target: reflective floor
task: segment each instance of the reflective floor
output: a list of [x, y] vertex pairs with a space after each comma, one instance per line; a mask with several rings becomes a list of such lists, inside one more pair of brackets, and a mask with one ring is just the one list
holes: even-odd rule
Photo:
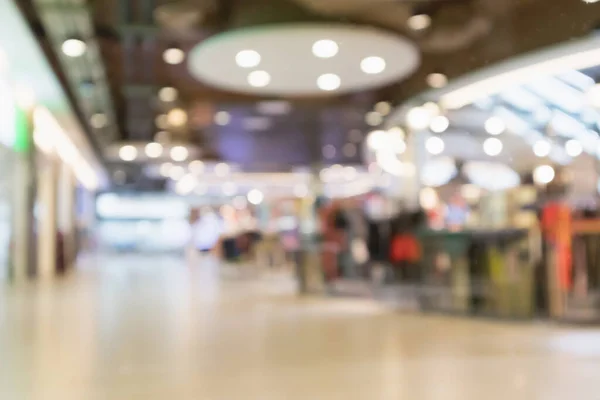
[[185, 399], [202, 400], [389, 399], [462, 399], [595, 399], [600, 378], [600, 330], [560, 327], [539, 323], [515, 324], [431, 316], [401, 314], [367, 301], [318, 298], [297, 298], [293, 293], [293, 284], [285, 273], [264, 274], [258, 279], [251, 267], [221, 268], [214, 259], [205, 258], [186, 263], [173, 257], [129, 256], [94, 256], [84, 260], [78, 272], [62, 282], [0, 288], [0, 400]]

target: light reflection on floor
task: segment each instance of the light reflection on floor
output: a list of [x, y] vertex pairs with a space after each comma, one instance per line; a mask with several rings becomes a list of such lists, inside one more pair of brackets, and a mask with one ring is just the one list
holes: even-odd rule
[[175, 399], [205, 400], [404, 399], [416, 400], [521, 399], [595, 399], [600, 375], [600, 330], [567, 328], [537, 323], [511, 324], [399, 313], [373, 302], [354, 299], [299, 298], [294, 292], [295, 286], [286, 271], [271, 271], [249, 266], [222, 266], [211, 257], [197, 257], [187, 263], [175, 257], [123, 255], [87, 257], [76, 274], [63, 281], [17, 288], [11, 286], [0, 291], [0, 400]]

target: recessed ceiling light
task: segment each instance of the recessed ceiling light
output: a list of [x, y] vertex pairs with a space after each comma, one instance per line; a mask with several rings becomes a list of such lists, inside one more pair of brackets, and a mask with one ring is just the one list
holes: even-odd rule
[[384, 71], [386, 67], [386, 63], [384, 59], [380, 57], [376, 56], [365, 57], [361, 62], [361, 69], [364, 73], [369, 74], [378, 74]]
[[430, 124], [430, 130], [436, 133], [440, 133], [444, 132], [448, 129], [449, 125], [449, 119], [445, 116], [441, 115], [433, 118]]
[[214, 170], [215, 175], [219, 177], [223, 177], [229, 174], [230, 172], [230, 168], [228, 164], [224, 163], [219, 163], [215, 165]]
[[182, 166], [176, 165], [170, 167], [169, 170], [169, 177], [174, 180], [177, 180], [182, 178], [185, 174], [185, 170]]
[[186, 111], [180, 108], [175, 108], [171, 110], [170, 110], [167, 116], [169, 125], [173, 126], [178, 127], [184, 126], [187, 122], [188, 121], [188, 117]]
[[170, 133], [166, 131], [160, 131], [156, 133], [154, 137], [154, 141], [160, 143], [166, 143], [170, 141]]
[[164, 87], [159, 90], [158, 95], [160, 100], [164, 102], [171, 102], [175, 101], [178, 97], [178, 90], [172, 87]]
[[169, 127], [169, 123], [167, 115], [163, 114], [159, 114], [155, 119], [155, 123], [158, 128], [164, 130], [168, 128]]
[[409, 18], [407, 22], [409, 28], [415, 31], [420, 31], [429, 28], [431, 24], [431, 17], [426, 14], [415, 14]]
[[90, 124], [93, 128], [98, 129], [104, 128], [107, 124], [108, 120], [107, 116], [103, 113], [96, 113], [91, 116], [90, 120]]
[[432, 73], [427, 76], [426, 80], [428, 85], [433, 88], [441, 88], [447, 85], [448, 81], [448, 79], [446, 75], [441, 73]]
[[445, 149], [445, 145], [444, 141], [440, 138], [436, 136], [431, 136], [433, 137], [428, 138], [425, 144], [427, 151], [432, 154], [435, 155], [441, 154], [444, 150]]
[[216, 124], [220, 126], [225, 126], [229, 124], [231, 119], [231, 118], [230, 114], [226, 111], [220, 111], [215, 114], [214, 119], [215, 124]]
[[86, 42], [78, 38], [71, 38], [64, 41], [61, 46], [62, 52], [66, 55], [70, 57], [79, 57], [83, 55], [87, 50], [87, 46]]
[[321, 90], [326, 91], [333, 91], [339, 88], [341, 84], [341, 80], [339, 76], [331, 73], [327, 73], [320, 76], [317, 80], [317, 85]]
[[239, 67], [246, 68], [252, 68], [257, 66], [261, 63], [261, 58], [260, 54], [256, 51], [252, 50], [243, 50], [239, 52], [235, 56], [236, 63]]
[[535, 142], [533, 146], [533, 150], [534, 154], [538, 157], [545, 157], [549, 155], [551, 151], [552, 146], [551, 145], [547, 140], [539, 140]]
[[148, 143], [145, 147], [145, 151], [146, 155], [150, 158], [156, 158], [161, 156], [163, 151], [163, 147], [160, 143], [152, 142], [153, 143]]
[[554, 179], [555, 175], [555, 171], [551, 166], [547, 165], [542, 165], [535, 168], [533, 174], [533, 178], [535, 183], [540, 184], [548, 184]]
[[265, 71], [259, 70], [258, 71], [254, 71], [249, 74], [247, 79], [249, 84], [254, 87], [263, 87], [267, 86], [270, 82], [271, 81], [271, 77], [269, 73]]
[[183, 161], [187, 159], [189, 155], [189, 151], [183, 146], [174, 146], [170, 151], [170, 155], [173, 160], [178, 162]]
[[600, 1], [600, 0], [587, 0], [583, 0], [584, 3], [590, 4], [597, 3], [599, 1]]
[[132, 161], [136, 159], [137, 157], [137, 150], [134, 146], [128, 145], [124, 145], [126, 146], [122, 146], [119, 150], [119, 157], [124, 161]]
[[185, 52], [181, 49], [177, 47], [170, 47], [163, 52], [163, 60], [167, 63], [172, 65], [176, 65], [181, 63], [184, 61], [185, 57]]
[[485, 125], [485, 131], [492, 135], [498, 135], [504, 132], [506, 128], [506, 126], [504, 122], [501, 118], [493, 116], [486, 120]]
[[484, 141], [483, 145], [483, 149], [486, 154], [490, 156], [495, 156], [499, 155], [502, 151], [503, 147], [503, 145], [500, 139], [496, 138], [489, 138]]
[[199, 160], [195, 160], [191, 162], [188, 167], [190, 171], [191, 172], [197, 174], [201, 174], [204, 170], [205, 167], [203, 162]]
[[572, 139], [568, 140], [565, 144], [565, 149], [567, 154], [571, 157], [576, 157], [583, 153], [583, 148], [580, 142], [576, 140]]
[[365, 121], [368, 125], [372, 126], [376, 126], [380, 125], [383, 121], [383, 116], [379, 113], [375, 111], [370, 111], [372, 112], [368, 112], [365, 116]]
[[376, 103], [374, 107], [374, 110], [383, 116], [384, 116], [388, 115], [391, 111], [392, 108], [390, 103], [385, 101], [381, 101], [381, 102]]
[[321, 58], [329, 58], [333, 57], [337, 54], [339, 50], [339, 46], [335, 41], [327, 39], [323, 39], [325, 40], [320, 40], [315, 42], [312, 47], [312, 51], [315, 56]]
[[257, 205], [261, 203], [264, 199], [264, 195], [260, 190], [256, 189], [252, 189], [252, 190], [248, 192], [247, 196], [248, 202], [249, 202], [254, 205]]

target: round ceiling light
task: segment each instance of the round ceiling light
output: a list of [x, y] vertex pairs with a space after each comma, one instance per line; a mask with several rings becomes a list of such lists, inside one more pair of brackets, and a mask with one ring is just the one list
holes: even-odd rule
[[426, 129], [430, 124], [432, 117], [432, 112], [424, 107], [414, 107], [409, 110], [406, 116], [406, 120], [409, 127], [414, 130], [419, 130]]
[[483, 149], [486, 154], [490, 156], [496, 156], [500, 154], [502, 152], [503, 146], [502, 142], [499, 139], [495, 138], [489, 138], [484, 141], [483, 145]]
[[270, 74], [266, 71], [258, 70], [259, 71], [254, 71], [249, 74], [247, 79], [249, 84], [254, 87], [260, 88], [269, 85], [271, 78]]
[[365, 116], [365, 121], [368, 125], [372, 126], [376, 126], [380, 125], [383, 121], [383, 117], [380, 113], [375, 111], [370, 111], [372, 112], [368, 112]]
[[429, 28], [431, 24], [431, 17], [426, 14], [415, 14], [408, 19], [407, 23], [409, 28], [415, 31], [420, 31]]
[[159, 99], [164, 102], [171, 102], [175, 101], [178, 97], [178, 90], [172, 87], [164, 87], [159, 90], [158, 95]]
[[583, 148], [580, 142], [576, 140], [572, 139], [568, 140], [565, 144], [565, 149], [567, 154], [571, 157], [576, 157], [582, 154], [583, 150]]
[[214, 168], [214, 172], [218, 177], [222, 177], [227, 176], [230, 172], [230, 168], [228, 164], [224, 163], [217, 163]]
[[450, 124], [449, 119], [445, 116], [441, 115], [433, 118], [430, 124], [430, 130], [435, 133], [440, 133], [445, 132], [448, 128]]
[[376, 56], [371, 56], [364, 58], [361, 62], [360, 66], [362, 71], [367, 74], [378, 74], [384, 71], [386, 67], [386, 63], [384, 59], [380, 57]]
[[324, 40], [319, 40], [314, 43], [312, 47], [312, 51], [315, 56], [319, 58], [329, 58], [333, 57], [337, 54], [339, 50], [339, 46], [335, 41], [327, 39], [322, 39]]
[[134, 146], [128, 145], [124, 145], [126, 146], [122, 146], [119, 150], [119, 157], [124, 161], [132, 161], [136, 159], [138, 154], [137, 150]]
[[317, 85], [321, 90], [326, 91], [333, 91], [339, 88], [341, 84], [341, 80], [339, 76], [331, 73], [327, 73], [320, 76], [317, 80]]
[[533, 179], [536, 184], [540, 184], [544, 185], [550, 183], [554, 179], [555, 175], [555, 171], [551, 166], [547, 165], [542, 165], [535, 168], [533, 174]]
[[181, 127], [185, 125], [188, 121], [188, 117], [186, 111], [180, 108], [175, 108], [171, 110], [170, 110], [167, 116], [168, 122], [169, 125], [177, 127]]
[[90, 124], [93, 128], [98, 129], [104, 128], [108, 123], [108, 119], [106, 115], [103, 113], [96, 113], [91, 116], [90, 120]]
[[383, 116], [387, 115], [391, 112], [392, 108], [391, 103], [385, 101], [381, 101], [381, 102], [376, 103], [374, 107], [374, 110]]
[[180, 64], [184, 61], [185, 57], [185, 53], [182, 49], [175, 47], [171, 47], [166, 49], [163, 53], [163, 59], [167, 64], [174, 65]]
[[247, 196], [248, 202], [254, 205], [257, 205], [263, 202], [264, 198], [264, 194], [259, 190], [257, 189], [253, 189], [248, 192]]
[[176, 165], [174, 165], [169, 168], [169, 177], [174, 180], [178, 180], [182, 178], [185, 174], [185, 170], [182, 166]]
[[190, 171], [191, 172], [195, 174], [201, 174], [203, 171], [204, 173], [204, 167], [205, 167], [203, 162], [199, 160], [195, 160], [191, 162], [188, 167]]
[[255, 67], [259, 65], [261, 61], [261, 55], [257, 51], [253, 50], [242, 50], [236, 54], [235, 61], [238, 66], [244, 68], [251, 68]]
[[174, 146], [170, 151], [170, 155], [173, 160], [179, 162], [184, 161], [188, 158], [189, 154], [189, 151], [183, 146]]
[[196, 179], [193, 175], [187, 174], [182, 177], [177, 183], [175, 189], [176, 192], [181, 195], [186, 195], [191, 193], [195, 188], [198, 183]]
[[426, 149], [430, 154], [434, 155], [438, 155], [442, 153], [444, 151], [445, 147], [444, 141], [440, 138], [436, 136], [431, 136], [433, 137], [428, 138], [425, 144], [426, 148]]
[[549, 155], [551, 151], [552, 147], [552, 145], [546, 140], [541, 139], [535, 142], [533, 146], [533, 150], [534, 154], [538, 157], [545, 157]]
[[504, 132], [506, 128], [506, 126], [504, 122], [501, 118], [497, 117], [494, 116], [487, 119], [484, 126], [487, 133], [488, 133], [492, 135], [498, 135]]
[[78, 38], [71, 38], [66, 40], [62, 44], [61, 49], [63, 53], [69, 57], [79, 57], [83, 55], [87, 50], [87, 46], [86, 42]]
[[148, 143], [145, 147], [145, 151], [146, 155], [150, 158], [157, 158], [161, 156], [163, 152], [163, 147], [160, 143], [152, 142], [153, 143]]
[[448, 81], [448, 79], [446, 75], [441, 73], [432, 73], [427, 76], [426, 80], [428, 85], [433, 88], [441, 88], [447, 85]]
[[374, 130], [368, 134], [366, 141], [367, 141], [367, 146], [372, 150], [376, 151], [380, 150], [384, 148], [386, 144], [386, 135], [385, 131], [379, 130]]
[[220, 111], [216, 113], [214, 117], [214, 121], [217, 125], [221, 126], [225, 126], [229, 124], [231, 119], [231, 115], [226, 111]]

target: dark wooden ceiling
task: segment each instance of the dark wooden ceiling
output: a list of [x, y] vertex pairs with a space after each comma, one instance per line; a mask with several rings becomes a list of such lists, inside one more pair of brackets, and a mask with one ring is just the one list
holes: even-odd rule
[[[438, 70], [452, 78], [512, 56], [556, 43], [578, 38], [592, 33], [600, 18], [600, 6], [586, 4], [580, 0], [274, 0], [88, 0], [97, 37], [107, 72], [122, 139], [150, 141], [157, 130], [154, 123], [155, 116], [163, 111], [156, 99], [157, 90], [165, 85], [178, 88], [182, 107], [203, 109], [207, 115], [222, 109], [235, 109], [242, 114], [251, 114], [259, 98], [215, 89], [198, 82], [188, 73], [185, 63], [173, 66], [163, 62], [162, 53], [169, 45], [176, 45], [187, 51], [205, 38], [233, 28], [285, 20], [317, 20], [340, 21], [372, 25], [411, 37], [422, 50], [422, 65], [409, 79], [372, 91], [328, 98], [287, 99], [294, 104], [294, 112], [288, 117], [281, 117], [262, 133], [248, 136], [242, 128], [210, 126], [206, 121], [190, 125], [181, 137], [204, 147], [210, 157], [251, 164], [260, 164], [305, 163], [314, 157], [314, 152], [298, 156], [292, 147], [271, 160], [264, 160], [274, 152], [262, 151], [267, 142], [283, 150], [293, 137], [317, 136], [320, 144], [337, 143], [343, 147], [348, 129], [367, 129], [361, 117], [375, 102], [383, 100], [397, 103], [427, 88], [426, 75]], [[414, 11], [423, 11], [432, 16], [432, 28], [421, 35], [408, 30], [406, 20]], [[184, 14], [198, 18], [176, 19], [175, 25], [157, 21], [155, 10], [165, 6], [176, 7]], [[245, 147], [247, 153], [242, 155], [230, 149], [236, 142], [252, 140], [253, 135], [263, 144]], [[31, 0], [23, 0], [22, 5], [33, 26], [37, 26], [35, 9], [27, 5]], [[341, 121], [355, 121], [355, 127]], [[38, 30], [42, 41], [44, 31]], [[299, 122], [306, 126], [299, 130]], [[331, 137], [333, 130], [339, 137]], [[481, 23], [475, 27], [474, 20]]]

